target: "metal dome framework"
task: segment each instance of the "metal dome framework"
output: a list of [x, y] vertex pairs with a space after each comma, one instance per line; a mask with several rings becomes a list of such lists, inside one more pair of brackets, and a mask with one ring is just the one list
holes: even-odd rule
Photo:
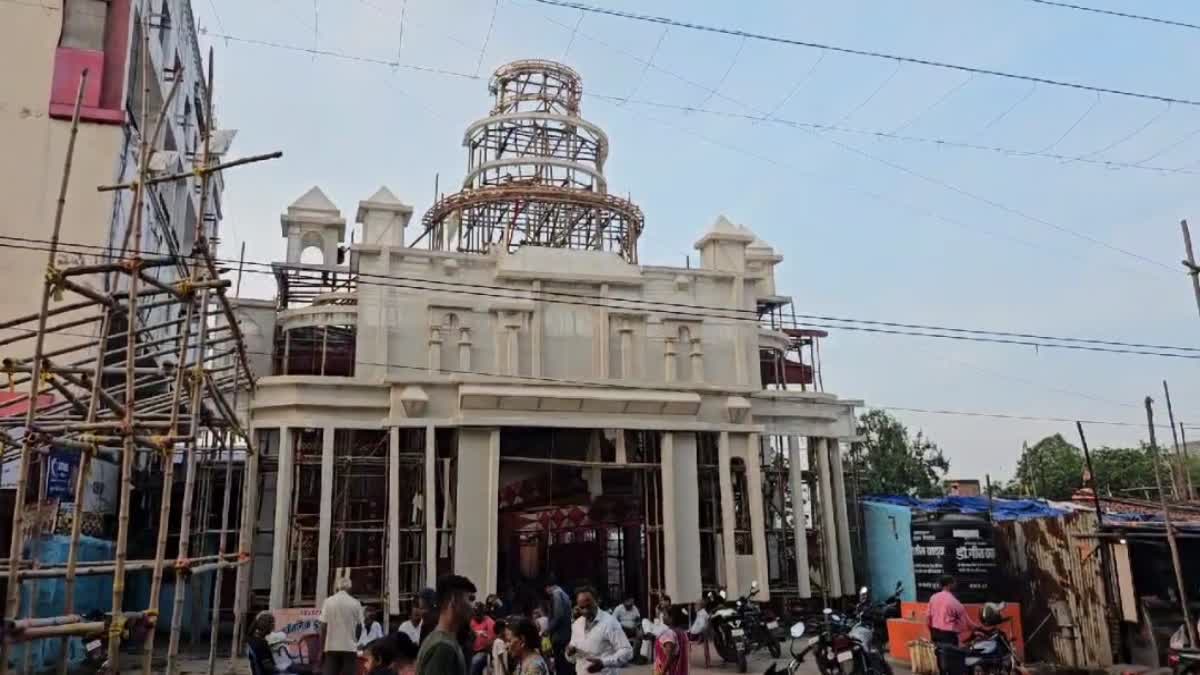
[[468, 150], [468, 165], [461, 191], [438, 200], [423, 218], [425, 231], [414, 244], [427, 237], [430, 249], [483, 253], [503, 244], [509, 252], [522, 245], [615, 252], [628, 262], [637, 263], [637, 240], [645, 223], [641, 210], [629, 200], [610, 195], [603, 170], [610, 146], [603, 130], [580, 117], [581, 77], [563, 64], [541, 60], [526, 60], [505, 64], [493, 74], [488, 87], [495, 99], [490, 115], [468, 126], [462, 143]]

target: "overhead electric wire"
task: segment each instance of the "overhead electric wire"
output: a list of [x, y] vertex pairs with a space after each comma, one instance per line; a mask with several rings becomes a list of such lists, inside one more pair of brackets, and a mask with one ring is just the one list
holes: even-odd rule
[[1200, 101], [1112, 88], [1054, 79], [1047, 77], [1013, 73], [922, 58], [887, 53], [865, 49], [852, 48], [785, 37], [751, 32], [734, 28], [701, 24], [663, 17], [594, 6], [567, 0], [532, 0], [541, 4], [573, 9], [637, 21], [755, 40], [823, 50], [871, 58], [897, 60], [918, 65], [1017, 80], [1021, 80], [1054, 86], [1134, 98], [1167, 102], [1200, 107]]
[[1200, 25], [1174, 20], [1156, 17], [1085, 6], [1052, 0], [1023, 0], [1026, 2], [1085, 12], [1165, 25], [1195, 30], [1200, 30]]
[[[1079, 239], [1172, 272], [1175, 267], [1110, 243], [1074, 229], [1033, 215], [994, 199], [978, 194], [942, 179], [928, 175], [909, 167], [876, 155], [866, 150], [847, 144], [823, 134], [804, 130], [817, 138], [830, 143], [842, 149], [936, 186], [1034, 223], [1049, 227]], [[703, 84], [656, 65], [652, 67], [691, 85], [714, 93], [718, 97], [760, 114], [764, 112], [753, 105], [718, 92]], [[640, 61], [639, 57], [613, 47], [600, 40], [580, 31], [585, 36]], [[533, 0], [543, 4], [561, 4], [556, 0]], [[550, 21], [561, 27], [562, 23], [546, 17]], [[572, 5], [579, 3], [564, 3]]]
[[[1151, 344], [1092, 338], [1061, 337], [1041, 334], [954, 327], [802, 313], [796, 312], [793, 317], [805, 320], [804, 326], [838, 330], [848, 330], [900, 336], [932, 338], [1097, 352], [1194, 359], [1200, 359], [1200, 347]], [[652, 309], [668, 313], [672, 311], [727, 320], [762, 323], [756, 310], [630, 298], [621, 298], [591, 294], [531, 289], [397, 275], [364, 273], [359, 271], [357, 284], [497, 298], [509, 300], [534, 298], [542, 302], [613, 309]], [[217, 262], [270, 269], [244, 269], [245, 273], [275, 276], [274, 268], [305, 270], [304, 265], [247, 260], [215, 258]], [[49, 243], [43, 240], [0, 235], [0, 240], [17, 240], [25, 244], [0, 243], [0, 248], [47, 250], [45, 246], [31, 245]], [[115, 258], [110, 247], [62, 242], [63, 249], [78, 248], [98, 257]], [[363, 278], [383, 281], [362, 281]]]
[[[1065, 423], [1083, 422], [1090, 424], [1144, 428], [1145, 422], [1134, 422], [1031, 415], [985, 411], [922, 408], [891, 405], [866, 405], [864, 408], [916, 413], [994, 418], [1008, 420]], [[508, 381], [521, 381], [594, 388], [628, 390], [631, 386], [617, 382], [529, 375], [510, 375], [469, 369], [437, 367], [436, 372], [458, 375], [468, 375]], [[362, 365], [418, 371], [427, 375], [430, 371], [429, 364], [405, 363], [391, 361], [383, 362], [360, 359], [356, 355], [353, 361], [356, 365]], [[276, 353], [246, 349], [246, 355], [277, 357]], [[96, 336], [66, 331], [51, 331], [58, 334], [92, 339]], [[36, 334], [37, 330], [18, 327], [11, 327], [3, 330], [23, 332], [31, 335]], [[319, 340], [292, 339], [292, 344], [321, 344]], [[1200, 429], [1200, 425], [1184, 424], [1188, 428]], [[1170, 428], [1162, 423], [1154, 425], [1160, 428]], [[763, 389], [768, 393], [775, 390]]]
[[1054, 141], [1041, 149], [1042, 153], [1048, 151], [1056, 147], [1072, 133], [1092, 112], [1101, 102], [1099, 95], [1096, 95], [1091, 103], [1069, 127]]
[[[899, 134], [878, 130], [849, 127], [833, 124], [793, 120], [777, 116], [774, 112], [763, 115], [739, 113], [643, 99], [628, 98], [599, 93], [590, 93], [590, 97], [612, 101], [626, 101], [631, 104], [649, 107], [745, 120], [757, 123], [769, 123], [824, 132], [836, 132], [898, 141], [928, 144], [942, 147], [991, 152], [1011, 157], [1041, 158], [1063, 162], [1090, 164], [1110, 169], [1129, 169], [1154, 172], [1163, 174], [1198, 175], [1200, 171], [1188, 170], [1163, 166], [1148, 165], [1143, 162], [1128, 162], [1090, 158], [1103, 150], [1081, 155], [1070, 155], [1000, 146], [985, 145], [942, 138]], [[1200, 134], [1200, 128], [1195, 133]]]
[[[729, 112], [689, 105], [633, 98], [648, 70], [655, 67], [653, 59], [667, 33], [665, 28], [649, 60], [643, 60], [643, 68], [635, 86], [627, 97], [593, 92], [587, 96], [617, 102], [623, 102], [693, 113], [741, 119], [757, 123], [768, 122], [799, 128], [806, 128], [818, 131], [831, 131], [886, 139], [989, 152], [1016, 157], [1037, 157], [1066, 162], [1092, 164], [1113, 169], [1131, 169], [1170, 174], [1197, 175], [1200, 171], [1149, 165], [1145, 163], [1166, 152], [1166, 149], [1138, 162], [1090, 159], [1088, 155], [1066, 155], [999, 146], [993, 146], [954, 141], [946, 138], [902, 135], [879, 130], [862, 129], [815, 122], [799, 121], [778, 117], [774, 114], [795, 96], [803, 83], [819, 63], [819, 59], [781, 103], [765, 115]], [[482, 76], [440, 68], [402, 63], [396, 60], [373, 57], [326, 49], [316, 50], [301, 46], [230, 35], [201, 29], [202, 34], [241, 43], [340, 59], [443, 75], [469, 80], [483, 80]], [[1199, 128], [1171, 146], [1176, 145], [1200, 133]]]

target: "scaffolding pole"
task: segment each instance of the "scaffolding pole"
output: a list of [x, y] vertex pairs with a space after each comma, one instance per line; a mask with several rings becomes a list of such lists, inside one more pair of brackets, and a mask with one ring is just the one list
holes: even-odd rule
[[[248, 579], [253, 516], [259, 465], [253, 442], [236, 418], [239, 390], [255, 386], [243, 338], [226, 292], [231, 282], [221, 279], [207, 225], [212, 174], [282, 156], [275, 152], [219, 164], [211, 156], [213, 61], [210, 49], [204, 103], [203, 150], [193, 171], [154, 177], [148, 167], [181, 80], [179, 76], [149, 125], [149, 26], [143, 21], [141, 43], [142, 104], [136, 181], [100, 189], [133, 191], [132, 205], [121, 250], [95, 256], [107, 262], [55, 267], [87, 73], [83, 70], [76, 99], [38, 313], [3, 321], [0, 327], [23, 334], [0, 342], [23, 352], [0, 360], [10, 386], [25, 385], [28, 392], [0, 403], [0, 445], [5, 446], [3, 461], [19, 463], [9, 558], [0, 561], [0, 577], [8, 580], [3, 620], [14, 629], [0, 639], [0, 675], [6, 675], [13, 644], [45, 639], [57, 640], [57, 673], [65, 674], [71, 636], [105, 636], [110, 670], [118, 673], [129, 621], [144, 622], [150, 629], [142, 652], [142, 671], [151, 674], [154, 638], [171, 528], [171, 498], [177, 457], [182, 455], [187, 472], [174, 571], [175, 584], [166, 673], [177, 673], [185, 582], [191, 575], [213, 572], [216, 586], [208, 672], [212, 674], [221, 605], [221, 578], [225, 569], [236, 568], [239, 581]], [[144, 210], [150, 185], [185, 180], [198, 177], [200, 213], [191, 252], [181, 252], [168, 237], [169, 256], [143, 256]], [[87, 478], [97, 458], [111, 458], [120, 463], [119, 510], [114, 559], [82, 562], [80, 556]], [[51, 450], [78, 453], [66, 565], [42, 565], [37, 549], [50, 510], [45, 495]], [[193, 535], [201, 548], [209, 535], [207, 513], [200, 511], [201, 526], [192, 531], [192, 497], [202, 440], [226, 453], [220, 537], [216, 553], [188, 559]], [[163, 477], [153, 560], [129, 560], [133, 474], [159, 468]], [[75, 613], [77, 577], [101, 575], [113, 577], [111, 607], [105, 620], [84, 619]], [[61, 578], [65, 586], [63, 617], [36, 617], [36, 603], [21, 617], [22, 581]], [[246, 462], [240, 483], [242, 508], [236, 552], [228, 552], [233, 484], [234, 438], [243, 439]], [[151, 593], [146, 610], [128, 611], [123, 606], [127, 573], [151, 572]], [[98, 327], [98, 341], [48, 344], [47, 340], [77, 335], [71, 329]], [[213, 501], [210, 466], [200, 487], [206, 503]], [[35, 503], [29, 493], [35, 460], [40, 468]], [[235, 626], [239, 627], [246, 597], [235, 599]], [[178, 271], [175, 282], [162, 281], [158, 275], [169, 267]], [[103, 276], [112, 280], [99, 291], [87, 280]]]

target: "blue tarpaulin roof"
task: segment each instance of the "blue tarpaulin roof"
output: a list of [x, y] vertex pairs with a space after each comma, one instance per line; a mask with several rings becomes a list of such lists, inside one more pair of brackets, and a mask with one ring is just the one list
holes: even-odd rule
[[[983, 515], [989, 513], [989, 498], [982, 496], [952, 496], [924, 499], [907, 496], [893, 495], [870, 495], [862, 497], [864, 501], [884, 503], [908, 507], [916, 511], [929, 512], [954, 512], [968, 514]], [[1065, 514], [1066, 510], [1053, 506], [1044, 500], [1030, 499], [1003, 499], [997, 498], [990, 500], [990, 509], [994, 520], [1001, 521], [1059, 517]]]

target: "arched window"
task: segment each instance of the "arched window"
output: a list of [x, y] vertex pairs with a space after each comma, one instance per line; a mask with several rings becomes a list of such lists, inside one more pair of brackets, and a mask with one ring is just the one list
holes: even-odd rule
[[459, 357], [459, 351], [457, 343], [459, 338], [459, 317], [454, 313], [448, 313], [442, 318], [441, 333], [443, 343], [441, 353], [441, 366], [443, 371], [456, 371], [462, 368]]
[[679, 327], [678, 332], [677, 352], [676, 357], [677, 363], [676, 367], [677, 381], [682, 382], [687, 382], [691, 380], [691, 367], [690, 362], [691, 340], [692, 338], [690, 328], [685, 325]]
[[307, 232], [302, 235], [300, 242], [300, 262], [303, 264], [315, 264], [319, 265], [328, 263], [324, 258], [324, 241], [320, 234], [315, 232]]

